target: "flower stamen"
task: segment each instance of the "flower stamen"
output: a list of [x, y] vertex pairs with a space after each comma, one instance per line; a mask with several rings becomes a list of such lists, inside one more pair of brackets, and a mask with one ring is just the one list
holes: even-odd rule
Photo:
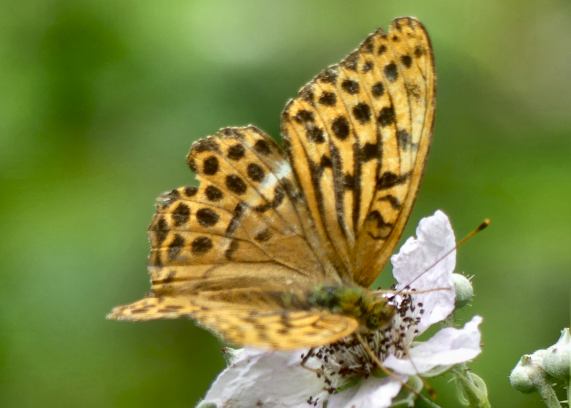
[[406, 292], [402, 292], [398, 295], [393, 294], [386, 296], [390, 304], [395, 307], [396, 312], [390, 324], [384, 328], [373, 331], [358, 333], [335, 343], [315, 349], [311, 349], [301, 355], [301, 366], [315, 373], [324, 385], [323, 389], [330, 394], [336, 393], [350, 381], [365, 379], [372, 375], [377, 376], [381, 373], [398, 381], [404, 387], [416, 394], [419, 393], [406, 384], [406, 376], [399, 376], [383, 365], [383, 361], [390, 355], [401, 358], [409, 355], [409, 345], [418, 333], [417, 326], [424, 311], [423, 302], [413, 300], [413, 295], [417, 295], [415, 289], [407, 288]]

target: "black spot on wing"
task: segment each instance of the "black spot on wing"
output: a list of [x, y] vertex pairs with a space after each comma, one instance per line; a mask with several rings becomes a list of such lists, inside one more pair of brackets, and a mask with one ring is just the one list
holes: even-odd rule
[[283, 187], [279, 185], [277, 187], [276, 185], [274, 192], [274, 196], [271, 203], [273, 208], [277, 208], [283, 201], [285, 197], [286, 193]]
[[352, 71], [356, 71], [358, 66], [358, 61], [359, 55], [358, 51], [354, 51], [343, 60], [342, 63], [343, 67], [347, 68], [347, 69]]
[[331, 159], [330, 157], [324, 154], [321, 158], [320, 163], [321, 168], [332, 168], [332, 164]]
[[199, 224], [205, 227], [211, 227], [215, 225], [218, 221], [220, 217], [216, 212], [209, 208], [202, 208], [197, 211], [196, 215], [197, 221], [198, 219]]
[[217, 173], [219, 169], [219, 165], [218, 158], [214, 156], [210, 156], [204, 160], [203, 165], [203, 173], [207, 175], [213, 175]]
[[192, 197], [197, 194], [198, 190], [198, 188], [194, 186], [188, 186], [184, 188], [184, 192], [187, 197]]
[[157, 246], [159, 246], [163, 243], [166, 238], [168, 234], [168, 228], [169, 230], [168, 224], [164, 218], [160, 217], [156, 224], [152, 229], [155, 233], [155, 236], [157, 240]]
[[412, 57], [411, 59], [410, 55], [402, 55], [401, 57], [401, 61], [403, 65], [407, 68], [410, 68], [412, 65]]
[[310, 86], [306, 86], [299, 92], [299, 96], [308, 103], [313, 106], [315, 102], [314, 101], [315, 98], [314, 93], [311, 87]]
[[364, 124], [370, 121], [371, 111], [369, 106], [367, 103], [361, 102], [353, 107], [352, 111], [355, 118], [362, 124]]
[[191, 250], [194, 255], [202, 255], [208, 252], [213, 246], [212, 240], [210, 238], [203, 236], [199, 236], [192, 241], [191, 246]]
[[320, 144], [325, 142], [325, 139], [323, 130], [319, 127], [312, 123], [309, 124], [305, 126], [306, 134], [306, 135], [308, 139], [309, 140], [315, 143], [316, 143]]
[[319, 103], [326, 106], [335, 106], [337, 99], [336, 94], [332, 92], [326, 91], [321, 94], [321, 95], [318, 100]]
[[398, 175], [389, 171], [387, 171], [380, 176], [377, 180], [377, 189], [380, 190], [388, 189], [400, 184], [402, 184], [408, 180], [410, 176], [410, 172], [405, 173], [401, 175]]
[[243, 194], [247, 191], [247, 186], [245, 182], [239, 176], [234, 174], [231, 174], [226, 176], [225, 183], [227, 188], [231, 191], [239, 195]]
[[294, 120], [299, 123], [309, 122], [313, 122], [314, 120], [314, 116], [313, 112], [303, 109], [302, 109], [298, 111], [294, 117]]
[[359, 83], [353, 80], [347, 79], [343, 81], [341, 85], [342, 89], [348, 93], [353, 95], [359, 92]]
[[372, 61], [368, 60], [363, 64], [361, 71], [363, 72], [361, 73], [366, 73], [370, 71], [374, 68], [374, 64]]
[[248, 176], [252, 181], [259, 182], [263, 180], [265, 176], [265, 173], [261, 166], [260, 166], [256, 163], [249, 163], [247, 168], [247, 172]]
[[345, 140], [348, 136], [350, 131], [349, 124], [347, 120], [344, 116], [340, 115], [335, 119], [334, 120], [331, 126], [331, 129], [337, 138], [341, 140]]
[[216, 202], [221, 200], [224, 196], [223, 192], [218, 188], [212, 185], [210, 185], [206, 187], [205, 192], [206, 196], [209, 201]]
[[190, 216], [190, 209], [187, 205], [183, 203], [179, 203], [175, 209], [173, 210], [172, 215], [173, 221], [175, 226], [179, 226], [184, 224], [189, 220]]
[[182, 236], [178, 234], [175, 234], [173, 241], [169, 244], [168, 249], [168, 257], [171, 261], [175, 259], [178, 255], [182, 249], [183, 246], [185, 242]]
[[235, 144], [228, 149], [227, 156], [229, 158], [236, 161], [239, 160], [244, 157], [245, 153], [245, 148], [240, 144]]
[[415, 47], [414, 53], [415, 57], [419, 58], [423, 56], [424, 55], [426, 51], [425, 52], [425, 48], [419, 45]]
[[337, 81], [338, 74], [334, 68], [328, 68], [324, 70], [317, 76], [317, 80], [321, 81], [321, 82], [333, 84]]
[[254, 236], [254, 239], [259, 242], [265, 242], [272, 238], [272, 232], [268, 229], [267, 228], [258, 233]]
[[254, 146], [254, 149], [259, 153], [265, 156], [270, 155], [271, 151], [269, 144], [264, 140], [261, 139], [257, 140]]
[[383, 95], [384, 91], [384, 86], [382, 82], [376, 82], [372, 87], [372, 91], [371, 89], [372, 95], [376, 98], [377, 98]]
[[360, 48], [362, 52], [367, 53], [372, 53], [374, 49], [374, 41], [373, 36], [375, 35], [371, 35], [365, 39], [362, 44]]
[[395, 112], [393, 106], [389, 106], [391, 107], [383, 107], [381, 110], [377, 119], [380, 125], [383, 127], [389, 126], [395, 122]]
[[205, 151], [214, 152], [220, 152], [220, 149], [219, 144], [212, 138], [211, 137], [207, 138], [201, 139], [194, 143], [192, 147], [192, 151], [198, 153], [207, 152]]
[[388, 80], [392, 82], [396, 81], [398, 77], [398, 72], [396, 64], [393, 62], [391, 62], [384, 67], [384, 73]]
[[360, 155], [361, 162], [366, 162], [371, 160], [374, 159], [380, 158], [380, 145], [378, 142], [374, 143], [367, 142], [362, 148]]

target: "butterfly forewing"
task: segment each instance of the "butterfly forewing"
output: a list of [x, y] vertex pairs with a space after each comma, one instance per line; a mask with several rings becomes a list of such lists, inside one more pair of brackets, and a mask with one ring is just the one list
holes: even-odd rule
[[[417, 20], [409, 18], [399, 18], [392, 23], [386, 38], [381, 35], [379, 49], [383, 46], [382, 42], [391, 42], [392, 58], [389, 68], [393, 62], [397, 68], [397, 79], [391, 82], [392, 68], [387, 72], [387, 65], [383, 69], [393, 102], [395, 113], [396, 142], [400, 159], [400, 173], [385, 172], [382, 167], [377, 180], [377, 192], [372, 202], [373, 226], [381, 219], [387, 227], [386, 239], [375, 237], [374, 233], [364, 230], [360, 244], [354, 254], [357, 261], [354, 271], [355, 280], [366, 286], [372, 283], [390, 256], [402, 233], [413, 206], [424, 170], [431, 141], [434, 120], [436, 81], [432, 48], [426, 29]], [[367, 253], [375, 262], [367, 261]], [[402, 117], [408, 118], [402, 122], [406, 125], [401, 125]], [[376, 210], [381, 216], [377, 221]], [[410, 128], [407, 124], [410, 116]], [[400, 97], [401, 103], [396, 102]]]
[[[199, 187], [182, 187], [163, 194], [157, 199], [156, 213], [149, 229], [151, 248], [149, 263], [152, 291], [148, 297], [131, 304], [117, 307], [110, 313], [111, 318], [127, 320], [149, 320], [163, 318], [191, 317], [231, 342], [277, 348], [290, 348], [304, 341], [320, 344], [332, 342], [350, 333], [358, 323], [353, 319], [319, 311], [303, 310], [305, 320], [290, 328], [288, 308], [294, 305], [283, 301], [293, 295], [300, 300], [311, 289], [324, 282], [340, 283], [333, 268], [313, 245], [319, 244], [312, 229], [304, 202], [293, 178], [290, 165], [271, 138], [256, 128], [251, 126], [242, 128], [227, 128], [194, 144], [188, 156], [188, 161], [200, 182]], [[339, 323], [337, 329], [320, 330], [335, 321]], [[309, 309], [310, 304], [297, 302], [295, 308]], [[265, 322], [273, 322], [267, 328]], [[247, 334], [255, 327], [257, 331]], [[246, 333], [242, 338], [237, 333]]]
[[[184, 188], [175, 190], [175, 198], [161, 200], [150, 228], [151, 248], [150, 267], [163, 269], [169, 266], [207, 265], [212, 267], [204, 277], [211, 277], [219, 265], [247, 263], [257, 264], [274, 263], [289, 270], [294, 275], [310, 276], [315, 280], [325, 279], [324, 271], [315, 252], [308, 244], [305, 238], [303, 222], [294, 202], [296, 191], [295, 185], [287, 179], [292, 176], [289, 164], [281, 156], [281, 152], [268, 136], [253, 127], [224, 129], [217, 134], [194, 144], [188, 156], [189, 165], [196, 172], [201, 183], [190, 197]], [[259, 156], [270, 156], [279, 169], [277, 174]], [[256, 137], [252, 149], [247, 141], [249, 137]]]
[[434, 71], [430, 43], [422, 25], [411, 17], [394, 20], [387, 34], [380, 30], [368, 37], [359, 48], [337, 65], [329, 67], [307, 84], [285, 108], [282, 119], [282, 128], [289, 159], [270, 137], [255, 127], [226, 128], [193, 144], [187, 159], [199, 182], [199, 187], [182, 187], [160, 195], [149, 231], [151, 246], [149, 261], [152, 293], [139, 301], [113, 309], [109, 318], [128, 320], [190, 317], [234, 344], [280, 349], [311, 347], [332, 343], [354, 332], [360, 325], [357, 315], [312, 302], [310, 293], [329, 293], [326, 288], [367, 286], [375, 279], [401, 234], [415, 198], [430, 142], [434, 107]]
[[302, 89], [296, 98], [287, 105], [282, 118], [282, 132], [287, 142], [289, 156], [294, 172], [303, 192], [320, 238], [336, 249], [340, 269], [360, 285], [369, 286], [375, 279], [399, 239], [415, 199], [431, 139], [434, 104], [435, 80], [431, 47], [424, 28], [417, 20], [410, 18], [399, 18], [392, 23], [387, 33], [380, 30], [368, 37], [359, 48], [340, 63], [326, 69]]

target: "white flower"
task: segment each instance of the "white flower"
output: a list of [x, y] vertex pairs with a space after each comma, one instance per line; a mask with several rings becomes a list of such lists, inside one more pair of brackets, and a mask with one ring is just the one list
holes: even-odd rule
[[[246, 348], [232, 351], [229, 365], [214, 382], [201, 405], [229, 408], [254, 407], [301, 407], [311, 405], [321, 406], [326, 399], [328, 408], [347, 407], [388, 407], [410, 376], [430, 376], [439, 374], [454, 365], [471, 360], [480, 353], [480, 333], [478, 327], [482, 320], [478, 315], [460, 329], [446, 327], [426, 341], [418, 343], [412, 341], [430, 326], [447, 318], [454, 311], [455, 295], [452, 275], [455, 267], [455, 238], [447, 216], [439, 210], [433, 216], [422, 219], [417, 229], [417, 238], [409, 238], [398, 253], [392, 257], [393, 273], [397, 281], [396, 292], [391, 298], [398, 311], [389, 327], [365, 337], [370, 347], [391, 374], [379, 377], [376, 368], [358, 342], [347, 340], [339, 346], [326, 346], [313, 353], [306, 361], [305, 367], [320, 368], [319, 374], [301, 366], [301, 354], [308, 351], [285, 352], [267, 351]], [[346, 383], [358, 373], [364, 374], [358, 383], [350, 387]], [[341, 373], [350, 372], [352, 377]]]
[[540, 349], [530, 354], [522, 356], [519, 361], [510, 374], [510, 382], [512, 386], [519, 391], [526, 393], [537, 391], [545, 402], [546, 406], [560, 406], [554, 387], [554, 379], [561, 384], [566, 384], [569, 391], [569, 383], [571, 367], [571, 335], [568, 327], [561, 331], [561, 336], [555, 344], [545, 349]]

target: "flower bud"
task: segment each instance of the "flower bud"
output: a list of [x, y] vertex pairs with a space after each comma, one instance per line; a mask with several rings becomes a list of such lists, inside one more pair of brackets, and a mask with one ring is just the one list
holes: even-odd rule
[[458, 394], [457, 396], [460, 402], [463, 406], [476, 407], [489, 407], [487, 386], [484, 380], [476, 374], [472, 372], [464, 366], [464, 368], [460, 368], [453, 371], [457, 386]]
[[541, 362], [546, 351], [547, 350], [539, 350], [531, 355], [524, 355], [510, 374], [509, 379], [512, 387], [523, 393], [528, 393], [536, 391], [537, 383], [537, 379], [545, 375], [541, 366]]
[[455, 273], [451, 275], [455, 291], [456, 296], [455, 303], [457, 308], [461, 308], [468, 304], [473, 299], [474, 293], [472, 285], [469, 279], [461, 274]]
[[546, 372], [553, 377], [559, 380], [567, 381], [570, 379], [571, 361], [571, 336], [568, 327], [562, 330], [560, 339], [554, 345], [549, 347], [546, 352], [543, 359], [543, 367]]

